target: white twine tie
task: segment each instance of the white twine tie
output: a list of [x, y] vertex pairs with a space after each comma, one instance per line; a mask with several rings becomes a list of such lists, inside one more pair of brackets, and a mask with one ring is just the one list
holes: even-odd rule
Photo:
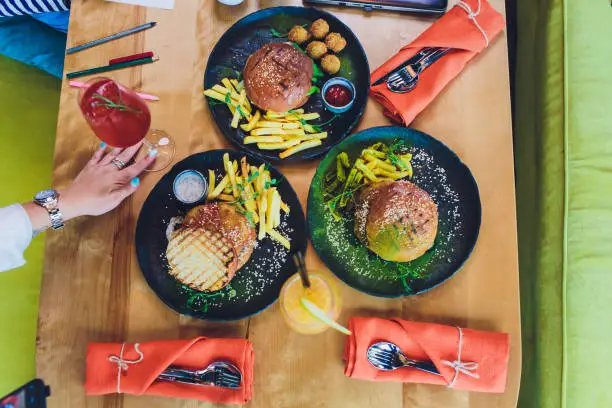
[[485, 40], [485, 47], [489, 47], [489, 39], [486, 33], [479, 23], [476, 18], [480, 14], [481, 10], [481, 0], [478, 0], [478, 7], [475, 13], [467, 2], [463, 1], [458, 1], [456, 5], [462, 8], [468, 14], [468, 18], [473, 21], [475, 25], [482, 34]]
[[445, 365], [449, 366], [455, 370], [453, 378], [451, 382], [448, 386], [448, 388], [452, 388], [455, 384], [457, 380], [460, 372], [462, 373], [476, 379], [480, 378], [478, 374], [473, 372], [479, 368], [479, 364], [474, 362], [462, 362], [461, 358], [463, 335], [461, 327], [457, 327], [459, 334], [458, 355], [456, 360], [452, 362], [445, 360], [441, 360]]
[[139, 356], [138, 360], [126, 360], [123, 358], [125, 346], [125, 343], [123, 343], [121, 349], [119, 357], [115, 356], [110, 356], [109, 359], [110, 362], [117, 364], [117, 393], [121, 393], [121, 388], [120, 384], [122, 371], [127, 371], [130, 364], [137, 364], [143, 361], [144, 355], [139, 349], [139, 343], [135, 343], [134, 349]]

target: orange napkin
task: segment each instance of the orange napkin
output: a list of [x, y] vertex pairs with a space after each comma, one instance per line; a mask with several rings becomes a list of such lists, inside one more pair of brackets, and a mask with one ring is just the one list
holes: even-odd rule
[[[473, 12], [473, 20], [467, 10], [457, 5], [455, 6], [410, 44], [404, 47], [394, 56], [371, 74], [371, 84], [413, 56], [424, 47], [448, 47], [457, 49], [444, 56], [424, 71], [420, 76], [418, 86], [406, 94], [394, 93], [388, 90], [385, 83], [372, 87], [369, 94], [385, 107], [385, 115], [395, 121], [408, 126], [415, 118], [442, 90], [446, 85], [460, 73], [468, 62], [487, 47], [501, 31], [505, 24], [503, 16], [493, 9], [487, 0], [466, 0], [462, 3]], [[482, 28], [487, 38], [480, 30], [478, 26]]]
[[[484, 392], [504, 393], [505, 388], [509, 355], [509, 335], [504, 333], [487, 332], [461, 328], [461, 354], [459, 358], [460, 328], [435, 324], [413, 322], [397, 319], [392, 320], [364, 317], [352, 317], [349, 322], [349, 329], [353, 334], [348, 336], [344, 354], [346, 362], [345, 375], [357, 379], [377, 381], [392, 381], [446, 385], [456, 389]], [[382, 371], [375, 368], [368, 362], [366, 354], [368, 347], [379, 341], [389, 341], [400, 347], [408, 358], [420, 361], [432, 361], [436, 366], [441, 376], [406, 367], [391, 371]], [[463, 366], [459, 367], [459, 360]]]
[[[221, 403], [245, 404], [252, 398], [253, 368], [254, 358], [251, 341], [243, 339], [212, 338], [199, 337], [192, 340], [160, 341], [137, 344], [137, 350], [134, 344], [108, 343], [90, 343], [87, 350], [85, 387], [87, 395], [97, 395], [115, 393], [119, 392], [138, 395], [144, 394], [191, 399]], [[242, 388], [238, 390], [193, 385], [162, 381], [155, 381], [159, 374], [171, 365], [189, 369], [204, 369], [214, 361], [225, 361], [233, 364], [242, 371], [243, 381]], [[118, 361], [120, 357], [124, 362], [120, 375]]]

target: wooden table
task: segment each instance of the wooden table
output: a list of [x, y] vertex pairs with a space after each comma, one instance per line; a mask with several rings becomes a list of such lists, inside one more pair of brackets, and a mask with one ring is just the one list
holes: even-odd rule
[[[138, 192], [117, 210], [102, 217], [76, 220], [60, 233], [48, 234], [40, 311], [37, 374], [51, 385], [53, 393], [48, 406], [65, 408], [106, 407], [206, 407], [210, 404], [164, 398], [124, 396], [86, 397], [84, 393], [85, 352], [88, 341], [126, 342], [206, 336], [245, 336], [254, 342], [256, 359], [253, 407], [380, 407], [491, 408], [516, 406], [520, 377], [521, 353], [515, 200], [507, 48], [505, 34], [477, 59], [423, 112], [413, 126], [443, 141], [467, 163], [479, 184], [484, 218], [477, 248], [463, 269], [447, 283], [424, 295], [398, 300], [373, 298], [340, 284], [345, 304], [340, 322], [354, 315], [393, 316], [511, 333], [511, 356], [506, 394], [492, 395], [456, 391], [437, 386], [364, 382], [343, 377], [343, 335], [332, 330], [315, 337], [302, 336], [287, 328], [276, 305], [250, 319], [235, 323], [210, 323], [178, 315], [159, 300], [145, 282], [138, 265], [133, 245], [135, 225], [142, 203], [162, 174], [147, 174]], [[110, 76], [120, 82], [162, 97], [160, 102], [151, 104], [154, 126], [170, 132], [178, 142], [177, 161], [195, 152], [229, 146], [212, 119], [201, 92], [206, 61], [216, 41], [237, 19], [257, 9], [281, 5], [301, 5], [299, 0], [248, 0], [239, 7], [225, 7], [212, 0], [177, 0], [175, 10], [165, 11], [90, 0], [73, 0], [68, 45], [73, 45], [150, 21], [158, 21], [157, 28], [66, 57], [66, 72], [104, 64], [113, 57], [154, 49], [162, 59], [153, 65], [114, 72]], [[365, 47], [372, 69], [378, 66], [430, 25], [432, 20], [406, 15], [381, 12], [365, 14], [357, 10], [329, 9], [352, 28]], [[77, 108], [76, 91], [63, 82], [55, 155], [54, 177], [55, 187], [69, 183], [90, 156], [98, 142]], [[317, 162], [281, 166], [305, 206], [308, 188]], [[359, 129], [388, 124], [378, 105], [370, 100]], [[324, 268], [311, 246], [306, 261], [312, 269]], [[504, 0], [490, 0], [498, 10], [504, 10]]]

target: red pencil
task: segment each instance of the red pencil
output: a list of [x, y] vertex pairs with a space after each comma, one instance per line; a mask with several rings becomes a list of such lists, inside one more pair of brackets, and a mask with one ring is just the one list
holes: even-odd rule
[[151, 57], [155, 56], [153, 55], [155, 54], [151, 51], [143, 53], [128, 56], [111, 59], [109, 62], [109, 65], [114, 65], [120, 63], [136, 60]]

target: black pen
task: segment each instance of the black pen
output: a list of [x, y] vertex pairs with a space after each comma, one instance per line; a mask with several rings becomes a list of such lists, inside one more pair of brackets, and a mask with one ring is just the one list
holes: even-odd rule
[[71, 54], [83, 50], [117, 39], [142, 31], [146, 30], [153, 27], [158, 23], [155, 22], [151, 22], [135, 27], [128, 30], [124, 31], [105, 37], [71, 48], [67, 50], [67, 54]]

